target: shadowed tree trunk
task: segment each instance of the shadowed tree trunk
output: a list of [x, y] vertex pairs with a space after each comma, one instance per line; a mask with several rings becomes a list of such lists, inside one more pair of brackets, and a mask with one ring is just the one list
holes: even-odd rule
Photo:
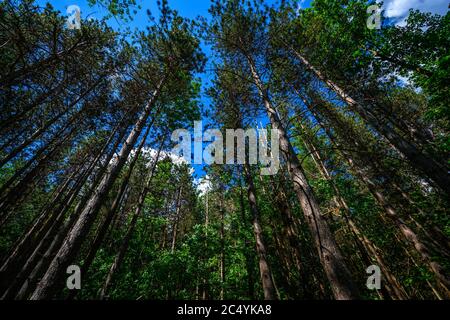
[[375, 246], [364, 234], [359, 228], [356, 223], [351, 217], [350, 209], [346, 201], [342, 196], [331, 175], [328, 170], [318, 149], [307, 135], [305, 128], [302, 124], [301, 125], [304, 135], [304, 143], [308, 152], [309, 152], [323, 177], [331, 186], [335, 194], [334, 200], [336, 205], [344, 219], [354, 238], [361, 255], [368, 267], [371, 263], [371, 259], [375, 259], [389, 285], [384, 287], [388, 292], [390, 298], [404, 300], [409, 298], [405, 290], [398, 281], [396, 277], [391, 273], [382, 256], [378, 252]]
[[278, 116], [276, 111], [272, 106], [267, 92], [256, 70], [255, 65], [251, 57], [247, 55], [247, 59], [251, 70], [252, 76], [264, 105], [274, 130], [279, 130], [280, 136], [280, 149], [285, 158], [292, 181], [308, 225], [318, 251], [319, 257], [328, 279], [336, 299], [353, 299], [358, 298], [359, 294], [357, 288], [353, 282], [349, 271], [327, 223], [321, 214], [319, 206], [303, 172], [303, 170]]
[[[248, 296], [251, 300], [255, 300], [254, 280], [253, 273], [253, 260], [251, 255], [246, 249], [244, 256], [245, 256], [247, 275]], [[239, 179], [240, 182], [239, 195], [242, 224], [245, 226], [249, 223], [247, 218], [244, 200], [242, 181], [242, 178]], [[249, 245], [249, 241], [246, 241], [246, 246]], [[242, 176], [242, 172], [240, 172], [240, 176]]]
[[379, 121], [372, 113], [357, 102], [335, 83], [326, 77], [306, 60], [300, 53], [291, 48], [292, 51], [303, 64], [332, 90], [351, 108], [356, 112], [366, 121], [385, 137], [390, 143], [409, 160], [413, 167], [422, 171], [445, 192], [449, 195], [450, 178], [448, 171], [447, 165], [440, 163], [430, 156], [421, 148], [411, 141], [408, 141], [400, 135], [385, 121]]
[[150, 171], [149, 175], [142, 191], [139, 196], [139, 200], [131, 221], [128, 227], [128, 229], [113, 263], [111, 266], [101, 290], [99, 296], [101, 300], [105, 299], [107, 293], [112, 281], [115, 274], [120, 267], [122, 263], [126, 253], [138, 219], [141, 216], [144, 206], [145, 199], [150, 189], [153, 178], [157, 165], [164, 140], [164, 136], [163, 136], [161, 145], [155, 158]]
[[251, 170], [250, 165], [246, 164], [244, 168], [245, 177], [248, 185], [248, 195], [247, 193], [248, 200], [253, 217], [253, 225], [256, 242], [256, 249], [259, 259], [259, 266], [262, 285], [264, 293], [265, 300], [276, 300], [275, 289], [272, 278], [272, 274], [269, 267], [266, 256], [266, 250], [263, 238], [262, 229], [260, 223], [260, 216], [259, 209], [257, 203], [256, 192], [251, 174]]
[[115, 158], [99, 186], [93, 196], [89, 201], [83, 211], [82, 211], [78, 220], [68, 235], [54, 259], [31, 297], [32, 300], [46, 299], [51, 298], [56, 287], [60, 284], [59, 282], [64, 274], [65, 270], [77, 253], [85, 236], [93, 223], [99, 210], [111, 187], [125, 163], [147, 120], [159, 94], [165, 78], [163, 77], [154, 92], [152, 97], [143, 110], [142, 114], [129, 135], [120, 152]]

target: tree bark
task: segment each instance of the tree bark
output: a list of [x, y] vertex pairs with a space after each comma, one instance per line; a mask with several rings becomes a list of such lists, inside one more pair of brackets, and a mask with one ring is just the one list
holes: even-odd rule
[[438, 186], [447, 194], [449, 194], [450, 179], [447, 165], [438, 162], [419, 148], [415, 143], [406, 140], [393, 129], [389, 124], [379, 121], [372, 113], [357, 102], [335, 83], [327, 78], [318, 70], [313, 66], [298, 52], [291, 48], [292, 51], [303, 64], [332, 90], [353, 110], [357, 113], [369, 124], [379, 132], [400, 152], [407, 158], [414, 168], [421, 170], [424, 173]]
[[[358, 248], [368, 267], [371, 262], [371, 258], [375, 258], [382, 271], [389, 286], [386, 288], [391, 298], [405, 300], [409, 298], [405, 290], [398, 281], [395, 276], [391, 273], [384, 260], [377, 251], [375, 246], [364, 234], [359, 228], [356, 223], [351, 217], [350, 209], [346, 201], [341, 194], [338, 188], [334, 182], [327, 168], [319, 151], [310, 139], [305, 134], [304, 141], [306, 148], [312, 157], [323, 177], [331, 186], [335, 194], [335, 202], [346, 222], [354, 238]], [[305, 133], [305, 127], [301, 124], [300, 124]]]
[[[112, 265], [111, 266], [101, 290], [99, 295], [99, 299], [104, 300], [112, 281], [115, 274], [119, 268], [125, 256], [127, 250], [136, 225], [138, 219], [142, 213], [146, 196], [150, 190], [151, 184], [157, 165], [162, 147], [161, 145], [153, 164], [149, 175], [142, 191], [140, 194], [137, 206], [129, 226], [126, 234], [123, 240], [119, 250]], [[164, 143], [164, 137], [163, 140]]]
[[150, 100], [145, 107], [142, 114], [129, 135], [119, 154], [115, 158], [110, 167], [96, 191], [83, 210], [78, 220], [68, 235], [44, 276], [39, 283], [31, 298], [33, 300], [47, 299], [52, 297], [55, 288], [63, 275], [65, 270], [77, 253], [87, 232], [94, 222], [99, 209], [107, 195], [111, 187], [125, 163], [145, 124], [156, 101], [165, 80], [164, 76], [159, 83]]
[[359, 293], [352, 279], [343, 257], [338, 247], [326, 221], [321, 214], [319, 206], [303, 172], [303, 170], [278, 116], [276, 111], [272, 106], [269, 97], [257, 72], [253, 61], [250, 56], [246, 56], [256, 85], [269, 117], [273, 129], [279, 130], [280, 136], [280, 149], [285, 158], [290, 175], [309, 228], [315, 242], [319, 257], [332, 289], [335, 298], [341, 300], [355, 299], [359, 297]]
[[251, 169], [249, 163], [244, 166], [245, 177], [248, 185], [248, 195], [247, 193], [248, 200], [253, 217], [253, 227], [255, 236], [256, 244], [256, 249], [259, 259], [259, 266], [261, 279], [264, 295], [265, 300], [276, 300], [275, 292], [275, 288], [272, 279], [272, 275], [266, 256], [266, 250], [263, 237], [262, 230], [260, 223], [260, 216], [259, 209], [257, 204], [256, 191], [251, 174]]

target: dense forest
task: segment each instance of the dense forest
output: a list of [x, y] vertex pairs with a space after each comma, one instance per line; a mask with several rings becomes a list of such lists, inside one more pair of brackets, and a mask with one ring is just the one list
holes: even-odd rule
[[[211, 0], [208, 16], [189, 19], [170, 7], [170, 1], [158, 1], [158, 12], [148, 12], [147, 24], [140, 30], [119, 31], [109, 25], [110, 20], [132, 21], [135, 10], [143, 10], [135, 0], [89, 0], [89, 4], [107, 7], [109, 15], [101, 19], [81, 19], [80, 28], [69, 28], [66, 14], [32, 0], [4, 0], [0, 4], [0, 300], [95, 300], [295, 300], [364, 299], [369, 300], [450, 299], [449, 133], [450, 17], [411, 10], [405, 23], [398, 25], [382, 17], [380, 28], [369, 28], [370, 8], [377, 1], [357, 0], [313, 0], [308, 8], [298, 8], [298, 1]], [[198, 119], [222, 133], [230, 129], [262, 128], [279, 131], [280, 170], [274, 175], [261, 175], [259, 163], [225, 164], [222, 160], [202, 167], [201, 189], [192, 164], [170, 153], [175, 144], [171, 136], [177, 128], [191, 130]], [[80, 268], [81, 288], [67, 286], [74, 266]], [[368, 287], [369, 270], [381, 271], [380, 287]], [[200, 75], [208, 74], [212, 81], [205, 85]]]

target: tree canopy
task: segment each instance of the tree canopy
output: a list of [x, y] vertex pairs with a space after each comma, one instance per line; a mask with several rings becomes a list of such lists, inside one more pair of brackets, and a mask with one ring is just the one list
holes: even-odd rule
[[[85, 300], [99, 299], [218, 300], [365, 299], [369, 300], [450, 299], [449, 138], [449, 13], [443, 16], [411, 10], [404, 24], [396, 25], [383, 16], [381, 28], [367, 28], [368, 8], [377, 1], [355, 0], [313, 0], [309, 8], [299, 9], [296, 1], [283, 1], [269, 5], [261, 0], [212, 0], [206, 19], [190, 20], [170, 7], [170, 1], [158, 1], [159, 13], [147, 12], [148, 22], [142, 30], [119, 32], [108, 23], [111, 16], [128, 22], [141, 7], [138, 0], [87, 1], [106, 7], [110, 15], [98, 20], [82, 20], [80, 29], [68, 28], [66, 18], [49, 4], [42, 7], [33, 0], [7, 0], [0, 3], [0, 291], [1, 300], [52, 299]], [[198, 119], [225, 136], [228, 130], [267, 129], [268, 135], [276, 131], [281, 164], [276, 174], [261, 175], [261, 164], [250, 163], [251, 140], [244, 140], [244, 163], [192, 166], [190, 161], [172, 153], [172, 133], [178, 129], [191, 130]], [[76, 265], [82, 274], [81, 288], [67, 287], [67, 269]], [[371, 265], [381, 272], [381, 284], [374, 291], [370, 284]], [[271, 154], [276, 151], [273, 141], [265, 145]], [[205, 74], [211, 79], [209, 85], [201, 82]]]

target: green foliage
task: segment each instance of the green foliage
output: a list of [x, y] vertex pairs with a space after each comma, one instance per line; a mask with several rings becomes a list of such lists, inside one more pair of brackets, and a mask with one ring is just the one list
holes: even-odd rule
[[[78, 221], [81, 210], [97, 200], [92, 209], [93, 222], [82, 234], [81, 244], [70, 259], [84, 268], [93, 252], [91, 265], [83, 269], [82, 289], [75, 294], [55, 283], [55, 298], [97, 299], [110, 278], [104, 299], [142, 300], [147, 299], [264, 299], [260, 265], [266, 262], [279, 299], [332, 299], [332, 284], [328, 281], [302, 207], [284, 154], [277, 176], [260, 176], [258, 165], [212, 165], [203, 168], [210, 185], [200, 193], [192, 167], [170, 156], [170, 132], [181, 128], [192, 129], [192, 122], [201, 119], [202, 107], [207, 107], [210, 124], [220, 129], [253, 128], [265, 114], [260, 97], [271, 101], [288, 139], [306, 177], [301, 186], [311, 186], [321, 214], [329, 227], [363, 299], [435, 299], [446, 295], [442, 280], [430, 266], [438, 265], [445, 272], [450, 271], [450, 225], [448, 196], [400, 152], [393, 142], [323, 80], [329, 79], [373, 115], [385, 128], [442, 164], [448, 160], [449, 143], [449, 17], [411, 11], [405, 26], [396, 26], [387, 21], [379, 31], [366, 28], [367, 7], [376, 1], [354, 0], [314, 0], [310, 8], [297, 11], [296, 1], [284, 1], [270, 8], [261, 0], [212, 1], [209, 18], [196, 23], [180, 16], [165, 0], [158, 3], [160, 14], [158, 20], [149, 13], [147, 30], [125, 35], [113, 31], [106, 22], [112, 17], [128, 21], [140, 7], [137, 0], [89, 0], [89, 4], [105, 6], [111, 15], [100, 21], [86, 21], [80, 30], [67, 30], [64, 18], [49, 5], [39, 9], [32, 0], [0, 2], [0, 256], [9, 288], [0, 288], [7, 298], [29, 298]], [[132, 151], [101, 197], [96, 197], [110, 171], [134, 130], [140, 131]], [[383, 267], [383, 290], [368, 291], [365, 269], [372, 263]], [[206, 42], [214, 51], [212, 82], [207, 89], [200, 79], [207, 60], [202, 50]], [[13, 282], [32, 286], [21, 297]], [[261, 73], [261, 87], [255, 86], [252, 70]], [[414, 234], [421, 241], [413, 243], [408, 235]], [[399, 76], [405, 76], [409, 83], [399, 82]]]

